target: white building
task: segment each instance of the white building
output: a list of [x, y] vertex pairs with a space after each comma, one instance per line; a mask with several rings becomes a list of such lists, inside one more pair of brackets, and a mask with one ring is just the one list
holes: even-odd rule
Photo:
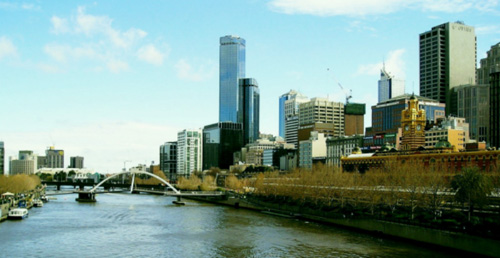
[[313, 131], [309, 140], [300, 141], [299, 146], [299, 167], [304, 168], [312, 168], [313, 164], [316, 161], [322, 162], [324, 165], [327, 155], [326, 138], [324, 134]]
[[321, 98], [312, 98], [310, 101], [300, 104], [299, 109], [299, 126], [311, 125], [317, 123], [333, 124], [334, 129], [333, 136], [337, 137], [344, 136], [344, 103], [331, 101], [327, 99]]
[[381, 77], [379, 81], [378, 82], [378, 103], [391, 99], [391, 98], [405, 94], [405, 84], [404, 80], [400, 80], [395, 78], [386, 71], [384, 66], [381, 70]]
[[9, 173], [10, 175], [21, 174], [34, 174], [37, 168], [37, 164], [38, 158], [36, 154], [35, 153], [34, 155], [32, 151], [20, 151], [19, 154], [18, 158], [12, 157], [10, 157], [10, 162], [9, 160], [10, 166]]
[[297, 149], [298, 145], [298, 139], [299, 117], [299, 107], [301, 103], [309, 102], [309, 98], [295, 91], [291, 91], [280, 98], [280, 119], [283, 117], [283, 121], [280, 120], [280, 130], [281, 130], [281, 124], [284, 123], [284, 137], [286, 142], [293, 144]]
[[193, 171], [202, 171], [202, 129], [188, 130], [186, 129], [178, 133], [177, 146], [177, 178], [184, 177], [189, 177]]

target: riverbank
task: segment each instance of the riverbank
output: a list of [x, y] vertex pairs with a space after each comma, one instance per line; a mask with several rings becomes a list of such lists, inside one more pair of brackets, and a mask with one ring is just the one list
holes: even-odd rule
[[459, 233], [423, 227], [374, 219], [358, 218], [348, 216], [344, 216], [340, 218], [331, 218], [315, 215], [303, 210], [298, 213], [299, 208], [285, 205], [278, 205], [273, 203], [257, 202], [244, 195], [232, 195], [225, 199], [214, 199], [195, 197], [187, 198], [195, 200], [234, 207], [254, 210], [272, 215], [308, 220], [333, 225], [365, 232], [372, 234], [380, 235], [413, 241], [435, 246], [439, 246], [481, 255], [495, 257], [500, 257], [500, 241]]

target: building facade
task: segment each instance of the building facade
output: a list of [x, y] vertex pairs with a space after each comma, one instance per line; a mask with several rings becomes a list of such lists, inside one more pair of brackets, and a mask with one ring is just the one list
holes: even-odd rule
[[420, 96], [430, 98], [446, 104], [446, 114], [450, 115], [450, 90], [454, 87], [466, 84], [476, 84], [476, 37], [474, 27], [468, 26], [461, 22], [455, 22], [442, 24], [434, 27], [429, 31], [422, 33], [419, 37], [420, 59]]
[[330, 101], [326, 99], [318, 98], [314, 98], [309, 101], [304, 103], [301, 103], [299, 107], [299, 126], [304, 126], [313, 124], [318, 123], [333, 124], [334, 128], [333, 136], [337, 137], [344, 136], [344, 104], [339, 102]]
[[426, 118], [426, 114], [425, 110], [419, 108], [418, 100], [415, 96], [411, 96], [408, 104], [408, 108], [402, 111], [401, 116], [402, 135], [401, 144], [401, 150], [413, 150], [425, 146], [425, 134]]
[[5, 171], [5, 153], [4, 142], [2, 141], [0, 141], [0, 175], [2, 175], [6, 174]]
[[64, 151], [62, 150], [58, 150], [51, 146], [46, 150], [45, 155], [45, 166], [43, 167], [50, 168], [64, 168]]
[[364, 139], [363, 135], [354, 135], [356, 136], [340, 137], [335, 138], [331, 137], [326, 140], [327, 153], [326, 160], [326, 164], [330, 166], [340, 167], [341, 163], [341, 157], [350, 155], [355, 148], [361, 148], [363, 145], [363, 139]]
[[220, 56], [219, 69], [220, 75], [219, 88], [219, 121], [224, 122], [243, 123], [243, 103], [241, 88], [239, 85], [239, 79], [245, 77], [245, 40], [237, 36], [228, 35], [220, 38]]
[[359, 135], [364, 134], [364, 116], [366, 113], [366, 104], [362, 103], [346, 103], [344, 109], [344, 133], [346, 136]]
[[472, 84], [459, 86], [454, 88], [454, 98], [456, 98], [456, 115], [465, 119], [469, 125], [469, 138], [481, 142], [488, 142], [490, 109], [490, 99], [489, 95], [490, 93], [489, 84], [473, 85]]
[[9, 173], [10, 175], [23, 174], [34, 174], [37, 169], [37, 155], [33, 154], [33, 151], [21, 150], [23, 151], [19, 151], [19, 153], [18, 158], [10, 158], [10, 166]]
[[202, 143], [203, 141], [202, 136], [202, 132], [200, 129], [194, 130], [187, 130], [187, 129], [178, 133], [177, 146], [177, 178], [184, 177], [188, 178], [192, 173], [194, 171], [202, 171], [202, 152], [203, 148]]
[[238, 151], [244, 146], [243, 141], [243, 126], [241, 123], [223, 122], [205, 126], [203, 130], [203, 169], [206, 170], [212, 167], [217, 167], [221, 169], [229, 169], [230, 166], [234, 164], [233, 159], [233, 154]]
[[250, 143], [255, 141], [259, 139], [260, 107], [260, 95], [257, 81], [252, 78], [243, 78], [239, 80], [239, 85], [242, 90], [243, 96], [243, 120], [244, 144]]
[[172, 142], [167, 142], [164, 144], [160, 146], [160, 163], [159, 165], [161, 170], [169, 181], [172, 182], [176, 182], [177, 180], [177, 142], [175, 141], [170, 141]]
[[401, 95], [405, 94], [405, 85], [404, 80], [399, 80], [395, 78], [387, 72], [384, 66], [381, 70], [380, 80], [378, 82], [378, 101], [379, 103]]
[[75, 156], [77, 157], [70, 157], [70, 164], [69, 168], [76, 168], [80, 169], [84, 168], [84, 158], [79, 156]]
[[[294, 144], [295, 148], [298, 148], [298, 140], [299, 118], [299, 112], [300, 104], [310, 101], [307, 97], [297, 92], [293, 92], [290, 99], [284, 101], [284, 119], [285, 134], [284, 138], [287, 143]], [[281, 106], [280, 108], [280, 114], [281, 112]]]
[[327, 156], [326, 147], [326, 138], [323, 134], [316, 132], [311, 132], [311, 136], [308, 140], [300, 141], [299, 144], [299, 168], [306, 168], [311, 169], [313, 166], [313, 164], [320, 163], [326, 164], [326, 154]]

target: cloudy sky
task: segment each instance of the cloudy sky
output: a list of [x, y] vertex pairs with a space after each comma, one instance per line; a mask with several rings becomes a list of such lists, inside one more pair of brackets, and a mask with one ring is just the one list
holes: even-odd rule
[[[328, 97], [333, 100], [344, 101], [345, 95], [336, 82], [352, 90], [352, 101], [366, 103], [368, 108], [376, 103], [379, 72], [383, 62], [390, 73], [406, 81], [406, 92], [419, 92], [418, 67], [418, 35], [441, 23], [459, 21], [476, 28], [478, 59], [483, 58], [490, 46], [500, 42], [500, 8], [498, 0], [288, 0], [232, 0], [148, 1], [0, 1], [0, 121], [0, 140], [5, 142], [6, 156], [16, 156], [19, 150], [32, 150], [42, 156], [49, 145], [65, 150], [66, 166], [70, 156], [84, 156], [86, 167], [105, 173], [117, 172], [125, 165], [159, 163], [159, 146], [165, 142], [176, 140], [178, 130], [201, 127], [218, 121], [218, 70], [219, 36], [238, 35], [246, 39], [246, 75], [258, 79], [261, 96], [261, 132], [278, 134], [278, 97], [293, 88], [310, 97]], [[365, 123], [371, 124], [369, 111]]]

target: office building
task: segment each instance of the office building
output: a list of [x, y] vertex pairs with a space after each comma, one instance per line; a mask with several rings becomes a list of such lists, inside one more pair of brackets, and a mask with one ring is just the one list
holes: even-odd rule
[[339, 137], [344, 135], [344, 104], [339, 102], [330, 101], [326, 99], [318, 98], [313, 98], [309, 101], [300, 104], [299, 109], [299, 126], [303, 126], [310, 125], [315, 123], [319, 123], [332, 124], [334, 129], [333, 136]]
[[489, 138], [487, 141], [491, 147], [500, 147], [500, 76], [500, 42], [490, 47], [492, 48], [487, 52], [487, 57], [480, 60], [480, 66], [477, 70], [478, 84], [485, 84], [489, 85], [489, 131]]
[[329, 137], [326, 141], [327, 154], [326, 157], [326, 164], [330, 166], [340, 167], [341, 156], [348, 156], [352, 153], [355, 148], [361, 148], [363, 145], [363, 135], [353, 135], [355, 136], [337, 137]]
[[[279, 99], [279, 137], [286, 138], [285, 126], [286, 118], [289, 117], [298, 116], [298, 104], [307, 101], [308, 99], [300, 93], [294, 90], [290, 90], [290, 91], [282, 95]], [[287, 110], [285, 103], [289, 100], [294, 100], [292, 105], [289, 104], [290, 108], [289, 106]], [[292, 102], [287, 102], [290, 103]]]
[[194, 171], [202, 171], [202, 152], [203, 148], [202, 143], [202, 132], [200, 129], [194, 130], [186, 130], [188, 129], [178, 132], [177, 149], [177, 178], [184, 177], [188, 178]]
[[257, 81], [252, 78], [243, 78], [239, 80], [239, 85], [242, 91], [243, 95], [243, 122], [244, 144], [251, 143], [259, 139], [259, 126], [260, 104], [260, 95]]
[[308, 140], [304, 140], [299, 142], [299, 168], [307, 168], [311, 169], [313, 166], [313, 164], [321, 163], [324, 164], [326, 163], [326, 157], [327, 153], [326, 149], [326, 137], [321, 133], [315, 132], [311, 132], [310, 138]]
[[442, 24], [434, 27], [429, 31], [422, 33], [419, 38], [420, 54], [420, 96], [436, 100], [442, 103], [446, 103], [446, 114], [450, 115], [451, 108], [450, 101], [450, 90], [454, 87], [466, 84], [476, 84], [476, 39], [474, 27], [468, 26], [461, 22], [455, 22]]
[[165, 177], [171, 181], [169, 182], [176, 182], [177, 180], [177, 142], [175, 141], [170, 141], [172, 142], [167, 142], [164, 144], [160, 146], [160, 170], [164, 173]]
[[0, 175], [2, 175], [6, 174], [5, 171], [5, 153], [4, 142], [2, 141], [0, 141]]
[[37, 168], [37, 155], [33, 154], [33, 151], [21, 150], [23, 151], [19, 151], [18, 158], [11, 157], [10, 159], [10, 163], [9, 174], [11, 175], [22, 174], [34, 174]]
[[45, 154], [45, 167], [50, 168], [64, 168], [64, 151], [62, 150], [58, 150], [51, 146], [46, 150]]
[[243, 142], [243, 126], [241, 123], [223, 122], [217, 123], [205, 126], [203, 130], [203, 169], [206, 170], [215, 167], [222, 169], [229, 169], [230, 166], [234, 164], [233, 159], [233, 154], [241, 150], [244, 145]]
[[75, 157], [70, 157], [70, 164], [69, 168], [75, 168], [80, 169], [84, 168], [84, 157], [77, 156]]
[[224, 122], [243, 123], [243, 101], [241, 89], [239, 85], [239, 79], [245, 77], [245, 40], [237, 36], [232, 36], [228, 35], [220, 38], [220, 59], [219, 68], [220, 72], [219, 91], [219, 122]]
[[380, 79], [378, 82], [378, 102], [382, 102], [390, 99], [404, 94], [405, 92], [405, 85], [404, 80], [400, 80], [395, 78], [387, 72], [384, 64], [384, 66], [381, 70], [381, 74]]
[[364, 116], [366, 113], [366, 104], [362, 103], [346, 103], [344, 107], [344, 132], [345, 136], [360, 135], [364, 134]]
[[[299, 118], [299, 108], [301, 103], [304, 103], [310, 101], [307, 97], [295, 91], [291, 91], [288, 93], [283, 95], [280, 99], [280, 126], [281, 124], [281, 115], [283, 112], [284, 120], [284, 131], [285, 135], [284, 138], [287, 143], [294, 144], [295, 148], [298, 148], [298, 140]], [[288, 95], [288, 99], [284, 100], [283, 108], [282, 109], [281, 102], [287, 94]]]
[[465, 118], [469, 125], [469, 138], [481, 142], [488, 142], [489, 127], [490, 99], [489, 95], [490, 93], [489, 84], [473, 85], [467, 84], [469, 85], [462, 85], [454, 88], [454, 94], [453, 99], [456, 99], [456, 116]]

